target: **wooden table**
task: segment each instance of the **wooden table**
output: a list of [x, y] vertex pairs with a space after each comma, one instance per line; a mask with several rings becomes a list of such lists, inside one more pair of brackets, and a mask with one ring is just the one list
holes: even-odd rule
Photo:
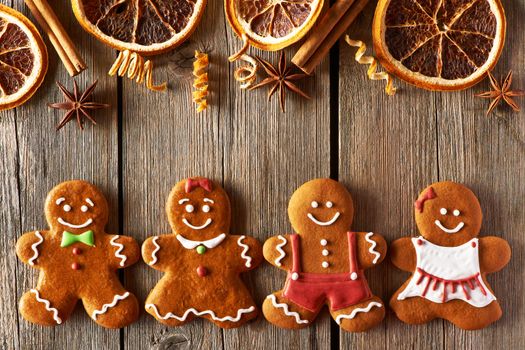
[[[111, 109], [96, 113], [98, 126], [87, 125], [83, 133], [72, 123], [59, 132], [53, 131], [62, 113], [48, 110], [45, 103], [63, 99], [53, 83], [57, 80], [72, 88], [72, 82], [49, 44], [50, 66], [44, 84], [25, 106], [0, 114], [0, 162], [2, 210], [0, 220], [0, 302], [0, 349], [120, 349], [215, 348], [234, 349], [343, 348], [525, 349], [525, 258], [524, 254], [525, 200], [525, 115], [502, 107], [490, 118], [484, 114], [489, 102], [472, 96], [489, 88], [487, 80], [466, 92], [444, 93], [423, 91], [398, 81], [399, 91], [395, 98], [384, 95], [382, 82], [368, 81], [363, 67], [353, 60], [355, 50], [342, 42], [302, 87], [314, 97], [310, 102], [289, 94], [286, 115], [280, 112], [276, 98], [267, 104], [265, 91], [241, 91], [233, 78], [233, 68], [226, 57], [241, 46], [223, 16], [223, 1], [210, 1], [200, 27], [181, 50], [156, 58], [156, 81], [168, 80], [170, 87], [167, 93], [154, 93], [126, 79], [111, 78], [106, 73], [117, 54], [81, 30], [66, 0], [52, 0], [61, 20], [81, 50], [90, 69], [77, 78], [81, 88], [99, 78], [96, 99], [112, 104]], [[180, 179], [197, 174], [221, 181], [232, 199], [234, 221], [232, 233], [253, 235], [263, 241], [269, 236], [291, 231], [286, 212], [288, 198], [301, 183], [316, 177], [333, 177], [349, 187], [357, 206], [353, 229], [380, 232], [390, 241], [402, 236], [418, 234], [413, 218], [413, 202], [420, 190], [434, 181], [449, 179], [467, 184], [479, 196], [484, 213], [483, 234], [494, 234], [508, 240], [513, 248], [513, 258], [505, 270], [488, 277], [505, 313], [501, 320], [484, 330], [465, 333], [440, 319], [423, 326], [408, 326], [397, 320], [390, 310], [383, 324], [364, 334], [342, 333], [324, 310], [314, 326], [300, 331], [280, 330], [261, 318], [244, 327], [226, 332], [201, 319], [181, 328], [167, 329], [144, 312], [138, 322], [122, 330], [107, 330], [96, 325], [79, 306], [73, 317], [60, 327], [44, 328], [24, 322], [17, 310], [19, 297], [36, 283], [37, 272], [18, 261], [14, 251], [15, 240], [24, 232], [48, 227], [43, 214], [43, 203], [48, 190], [63, 180], [81, 178], [96, 183], [107, 196], [112, 211], [108, 232], [127, 234], [141, 242], [150, 235], [170, 232], [163, 208], [170, 188]], [[514, 87], [525, 89], [525, 0], [504, 0], [508, 24], [507, 43], [495, 72], [499, 78], [512, 68], [516, 72]], [[191, 99], [191, 61], [180, 60], [186, 55], [192, 56], [194, 48], [206, 48], [211, 54], [211, 106], [205, 113], [195, 114]], [[267, 264], [245, 277], [258, 303], [284, 283], [285, 274]], [[408, 276], [385, 262], [378, 268], [367, 271], [371, 287], [386, 301]], [[123, 273], [123, 283], [143, 300], [161, 275], [141, 262]], [[371, 2], [348, 33], [371, 45], [370, 29], [375, 3]], [[28, 14], [21, 0], [3, 2]], [[276, 63], [278, 54], [258, 53]]]

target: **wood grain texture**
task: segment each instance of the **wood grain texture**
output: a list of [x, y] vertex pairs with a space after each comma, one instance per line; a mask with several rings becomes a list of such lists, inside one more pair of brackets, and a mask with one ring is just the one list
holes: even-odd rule
[[[340, 42], [339, 69], [325, 60], [313, 76], [298, 84], [314, 97], [310, 102], [287, 93], [287, 114], [280, 113], [277, 95], [267, 104], [265, 90], [241, 91], [233, 77], [235, 64], [227, 64], [227, 57], [240, 47], [240, 40], [234, 36], [224, 18], [222, 1], [209, 2], [200, 26], [188, 42], [172, 52], [156, 57], [155, 82], [169, 81], [167, 93], [153, 93], [127, 79], [111, 78], [106, 73], [117, 53], [83, 32], [73, 15], [68, 0], [50, 0], [90, 68], [76, 79], [82, 88], [99, 78], [95, 99], [112, 104], [111, 109], [95, 113], [99, 125], [80, 131], [71, 123], [58, 133], [53, 130], [63, 113], [48, 110], [44, 103], [63, 99], [53, 83], [57, 80], [72, 88], [72, 82], [47, 40], [51, 62], [44, 85], [25, 106], [0, 114], [0, 195], [6, 209], [0, 212], [1, 249], [0, 294], [0, 349], [9, 349], [321, 349], [340, 348], [379, 349], [525, 348], [522, 313], [525, 306], [524, 245], [523, 241], [525, 188], [525, 112], [513, 113], [504, 108], [497, 110], [497, 119], [483, 114], [488, 101], [472, 98], [473, 94], [489, 88], [486, 81], [465, 92], [437, 93], [423, 91], [397, 81], [400, 90], [394, 98], [384, 95], [384, 83], [367, 80], [366, 68], [354, 61], [355, 49]], [[72, 318], [60, 327], [46, 328], [32, 325], [21, 318], [16, 307], [21, 294], [36, 283], [37, 272], [16, 260], [14, 242], [23, 232], [47, 227], [42, 206], [48, 191], [58, 182], [79, 177], [96, 183], [107, 196], [112, 213], [108, 231], [133, 236], [140, 243], [149, 236], [170, 232], [164, 207], [169, 191], [178, 180], [199, 174], [221, 182], [232, 200], [232, 233], [256, 236], [261, 242], [274, 235], [292, 232], [286, 211], [289, 198], [297, 187], [311, 178], [334, 176], [347, 185], [354, 198], [356, 213], [353, 229], [382, 233], [389, 242], [399, 237], [418, 234], [413, 217], [413, 202], [421, 188], [434, 181], [448, 179], [464, 182], [478, 194], [484, 211], [483, 235], [493, 234], [506, 238], [514, 249], [510, 266], [488, 278], [504, 310], [504, 318], [485, 330], [464, 332], [441, 320], [422, 326], [403, 325], [388, 309], [384, 323], [366, 334], [350, 334], [339, 330], [324, 310], [314, 325], [301, 331], [282, 330], [266, 322], [262, 316], [240, 329], [223, 331], [205, 320], [197, 319], [181, 328], [166, 328], [143, 311], [138, 322], [120, 331], [102, 329], [89, 319], [80, 305]], [[511, 68], [515, 70], [514, 86], [525, 90], [525, 35], [522, 20], [525, 16], [525, 1], [504, 0], [508, 23], [508, 39], [495, 75], [501, 77]], [[210, 53], [210, 107], [204, 113], [196, 114], [191, 99], [191, 70], [195, 48]], [[268, 294], [283, 287], [286, 274], [266, 264], [244, 277], [259, 306]], [[385, 302], [408, 276], [386, 261], [380, 267], [366, 271], [371, 287]], [[122, 273], [124, 284], [143, 302], [162, 274], [140, 263]], [[370, 28], [375, 3], [371, 2], [349, 31], [351, 38], [364, 40], [371, 48]], [[277, 64], [279, 53], [251, 52]], [[1, 0], [28, 14], [22, 3]], [[336, 84], [339, 95], [330, 101], [330, 91]], [[296, 48], [286, 50], [290, 60]]]
[[[74, 123], [67, 124], [60, 132], [55, 132], [55, 126], [62, 116], [63, 112], [48, 110], [46, 102], [62, 101], [62, 95], [54, 84], [56, 79], [72, 90], [72, 81], [46, 37], [50, 64], [44, 83], [30, 101], [20, 108], [2, 114], [2, 154], [6, 159], [2, 167], [8, 181], [2, 181], [2, 192], [6, 194], [4, 201], [10, 203], [2, 220], [2, 259], [6, 259], [5, 269], [0, 272], [0, 282], [3, 287], [2, 298], [2, 349], [88, 348], [96, 344], [101, 348], [114, 349], [119, 348], [119, 331], [105, 330], [94, 323], [84, 311], [80, 302], [71, 318], [62, 327], [48, 328], [33, 325], [22, 319], [17, 310], [18, 301], [23, 293], [35, 285], [39, 271], [21, 263], [15, 255], [14, 244], [22, 233], [36, 229], [48, 228], [44, 215], [44, 200], [49, 190], [56, 184], [65, 180], [79, 178], [94, 182], [106, 195], [113, 213], [117, 212], [118, 164], [114, 162], [117, 158], [116, 80], [106, 79], [103, 67], [111, 62], [112, 52], [101, 46], [94, 45], [94, 41], [79, 27], [69, 7], [59, 7], [56, 2], [51, 2], [66, 29], [80, 49], [90, 69], [76, 79], [82, 89], [96, 78], [102, 78], [95, 94], [95, 98], [111, 104], [113, 108], [94, 114], [99, 123], [95, 130], [88, 124], [84, 132], [80, 132]], [[111, 216], [108, 232], [118, 232], [118, 216]], [[8, 3], [32, 19], [23, 2]]]
[[[366, 68], [354, 61], [355, 49], [341, 42], [339, 85], [339, 179], [346, 183], [354, 196], [356, 207], [355, 227], [359, 230], [375, 230], [383, 234], [390, 241], [402, 236], [415, 236], [419, 234], [413, 219], [413, 202], [422, 188], [435, 181], [449, 179], [467, 184], [476, 192], [484, 210], [484, 224], [481, 234], [496, 234], [510, 241], [514, 254], [510, 264], [506, 269], [489, 277], [504, 311], [503, 319], [484, 330], [473, 332], [463, 331], [440, 319], [422, 326], [403, 325], [390, 310], [381, 326], [362, 336], [341, 332], [341, 346], [356, 348], [381, 348], [404, 349], [408, 344], [415, 349], [434, 348], [493, 348], [500, 345], [510, 349], [522, 348], [524, 340], [520, 330], [524, 327], [519, 315], [519, 305], [524, 305], [522, 289], [524, 272], [518, 266], [523, 258], [523, 245], [515, 237], [523, 226], [523, 215], [517, 214], [523, 202], [524, 184], [522, 180], [525, 163], [523, 159], [523, 141], [516, 139], [523, 134], [524, 112], [513, 114], [510, 109], [502, 108], [497, 110], [498, 118], [484, 116], [488, 101], [474, 98], [473, 94], [488, 89], [488, 81], [466, 91], [449, 93], [426, 92], [396, 80], [398, 94], [391, 98], [383, 93], [384, 83], [371, 81], [366, 78]], [[503, 76], [510, 67], [518, 71], [523, 64], [523, 33], [517, 19], [523, 17], [523, 3], [506, 1], [508, 28], [507, 44], [496, 70], [498, 76]], [[387, 303], [390, 297], [409, 276], [388, 263], [367, 272], [371, 286]], [[370, 50], [372, 46], [370, 28], [375, 4], [370, 4], [348, 32], [351, 38], [365, 41]], [[521, 72], [514, 82], [516, 88], [523, 86], [524, 78]], [[367, 92], [354, 94], [355, 90]], [[501, 121], [508, 116], [510, 121]]]

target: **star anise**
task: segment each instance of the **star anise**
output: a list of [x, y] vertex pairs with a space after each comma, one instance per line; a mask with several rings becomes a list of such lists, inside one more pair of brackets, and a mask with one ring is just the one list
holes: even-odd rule
[[279, 63], [277, 67], [272, 66], [270, 63], [258, 57], [255, 57], [263, 67], [268, 77], [250, 88], [250, 90], [256, 89], [270, 84], [270, 88], [268, 94], [268, 100], [270, 100], [273, 94], [279, 89], [279, 93], [280, 105], [282, 112], [285, 112], [285, 96], [286, 88], [309, 100], [311, 97], [305, 93], [296, 85], [292, 81], [300, 80], [308, 75], [306, 74], [296, 73], [292, 73], [293, 69], [291, 66], [287, 68], [285, 54], [281, 52]]
[[521, 90], [510, 90], [512, 82], [512, 77], [513, 73], [511, 69], [507, 75], [501, 85], [499, 83], [490, 72], [491, 71], [487, 72], [492, 88], [493, 89], [476, 95], [476, 97], [489, 98], [494, 100], [491, 102], [487, 111], [487, 115], [491, 113], [494, 109], [502, 100], [510, 106], [516, 112], [520, 111], [518, 104], [510, 97], [521, 96], [525, 96], [525, 91]]
[[74, 89], [73, 93], [69, 92], [63, 85], [58, 82], [55, 82], [67, 101], [59, 103], [47, 103], [50, 108], [66, 110], [67, 112], [56, 128], [57, 131], [62, 128], [65, 124], [74, 119], [76, 119], [79, 128], [83, 130], [84, 118], [88, 119], [95, 125], [98, 123], [88, 114], [88, 110], [106, 108], [110, 106], [106, 104], [89, 101], [99, 80], [95, 80], [81, 95], [79, 92], [77, 83], [74, 79]]

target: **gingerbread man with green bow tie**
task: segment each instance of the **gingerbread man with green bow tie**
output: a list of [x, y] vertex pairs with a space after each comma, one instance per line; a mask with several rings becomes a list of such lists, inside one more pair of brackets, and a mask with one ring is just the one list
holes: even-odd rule
[[104, 196], [96, 187], [85, 181], [74, 180], [59, 184], [48, 194], [45, 205], [45, 214], [51, 230], [29, 232], [20, 237], [16, 246], [16, 253], [22, 262], [41, 270], [37, 285], [22, 296], [19, 307], [23, 317], [33, 323], [51, 326], [63, 323], [73, 311], [78, 299], [82, 300], [84, 307], [91, 318], [100, 325], [109, 328], [120, 328], [130, 324], [138, 318], [139, 311], [137, 298], [123, 287], [117, 276], [117, 269], [127, 267], [135, 263], [140, 255], [138, 244], [132, 237], [107, 234], [104, 229], [108, 219], [108, 205]]

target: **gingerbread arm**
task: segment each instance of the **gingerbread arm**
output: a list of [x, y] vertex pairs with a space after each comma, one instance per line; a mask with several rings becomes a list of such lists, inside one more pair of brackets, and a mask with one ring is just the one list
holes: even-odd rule
[[277, 236], [271, 237], [264, 242], [263, 250], [264, 258], [272, 265], [284, 270], [291, 270], [293, 261], [291, 244], [290, 235], [279, 235]]
[[384, 239], [380, 234], [369, 232], [356, 232], [357, 254], [358, 264], [361, 269], [367, 269], [376, 265], [380, 264], [384, 259], [386, 257], [387, 247], [386, 241]]
[[[161, 271], [165, 271], [168, 266], [166, 259], [162, 258], [164, 254], [173, 254], [175, 248], [174, 245], [174, 240], [176, 239], [174, 234], [167, 234], [147, 238], [142, 245], [141, 251], [144, 262], [154, 269]], [[171, 251], [173, 253], [168, 253]]]
[[491, 273], [499, 271], [509, 263], [511, 256], [511, 248], [507, 241], [501, 238], [493, 236], [479, 238], [479, 254], [480, 268], [482, 273]]
[[403, 237], [392, 242], [389, 249], [390, 253], [390, 258], [393, 264], [400, 269], [409, 272], [414, 272], [416, 268], [416, 252], [414, 246], [410, 237]]
[[128, 236], [114, 235], [110, 235], [109, 244], [110, 244], [109, 251], [109, 257], [111, 264], [117, 268], [124, 268], [132, 265], [138, 261], [140, 256], [140, 250], [137, 242], [133, 238]]
[[23, 234], [17, 241], [16, 246], [16, 253], [20, 260], [25, 263], [33, 267], [38, 268], [39, 266], [39, 261], [44, 253], [42, 249], [44, 245], [46, 233], [48, 233], [44, 231], [34, 231]]
[[242, 265], [241, 271], [247, 271], [255, 268], [260, 265], [263, 259], [261, 244], [259, 242], [256, 238], [249, 236], [232, 236], [231, 237], [235, 242], [236, 249], [235, 258], [242, 260]]

